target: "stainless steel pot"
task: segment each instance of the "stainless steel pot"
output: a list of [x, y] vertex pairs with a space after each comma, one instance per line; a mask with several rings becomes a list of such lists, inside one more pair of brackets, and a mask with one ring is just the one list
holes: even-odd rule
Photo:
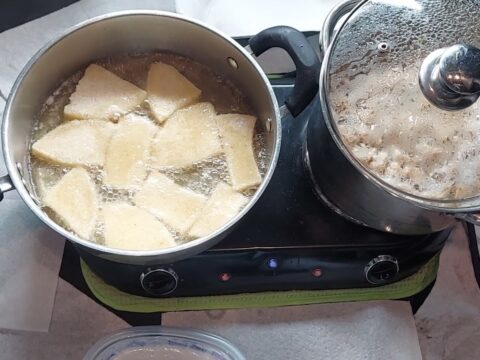
[[[0, 178], [0, 200], [5, 192], [15, 188], [29, 208], [47, 225], [74, 243], [97, 256], [122, 263], [147, 265], [173, 262], [200, 252], [214, 245], [227, 235], [248, 211], [252, 208], [267, 186], [275, 168], [281, 143], [281, 115], [271, 85], [252, 55], [229, 37], [206, 25], [185, 17], [170, 13], [153, 11], [129, 11], [109, 14], [86, 21], [70, 29], [36, 53], [21, 72], [12, 89], [4, 111], [2, 130], [3, 152], [9, 175]], [[268, 170], [255, 195], [244, 209], [228, 223], [210, 235], [173, 248], [154, 251], [129, 251], [113, 249], [85, 240], [66, 230], [51, 220], [39, 205], [32, 191], [32, 182], [28, 165], [29, 141], [35, 116], [44, 102], [63, 80], [80, 68], [97, 59], [117, 54], [144, 52], [153, 50], [164, 50], [184, 55], [201, 62], [232, 81], [242, 90], [258, 116], [261, 125], [267, 133], [267, 147], [271, 155]], [[296, 84], [285, 106], [294, 116], [301, 112], [317, 92], [319, 61], [313, 49], [301, 33], [289, 27], [276, 27], [265, 30], [251, 39], [250, 48], [257, 55], [272, 47], [282, 47], [289, 53], [297, 66]]]
[[[357, 160], [342, 140], [332, 115], [330, 95], [332, 89], [329, 80], [333, 58], [339, 38], [348, 36], [345, 32], [357, 30], [352, 35], [352, 43], [358, 44], [362, 41], [371, 41], [370, 48], [366, 45], [367, 50], [365, 56], [380, 67], [396, 55], [387, 56], [391, 46], [398, 52], [410, 45], [410, 52], [420, 60], [414, 59], [413, 66], [420, 68], [421, 62], [433, 49], [421, 49], [423, 39], [430, 35], [426, 33], [430, 28], [438, 33], [432, 36], [431, 47], [452, 35], [454, 44], [463, 38], [470, 41], [478, 41], [466, 30], [478, 23], [478, 16], [470, 10], [449, 7], [446, 2], [431, 0], [424, 0], [413, 2], [377, 2], [366, 0], [349, 0], [340, 4], [327, 16], [322, 33], [320, 46], [324, 54], [320, 77], [320, 90], [319, 94], [322, 108], [319, 118], [309, 121], [306, 143], [305, 159], [319, 197], [339, 214], [356, 223], [386, 232], [411, 235], [424, 234], [442, 230], [454, 225], [459, 218], [479, 225], [480, 196], [457, 201], [428, 199], [413, 195], [400, 190], [383, 181]], [[352, 62], [358, 61], [358, 68], [363, 67], [368, 75], [367, 60], [363, 62], [362, 54], [353, 52], [343, 51], [353, 58]], [[451, 13], [456, 11], [469, 14], [461, 26], [453, 20], [458, 18]], [[411, 30], [414, 34], [392, 36], [396, 30], [405, 32]], [[363, 32], [373, 35], [364, 39], [358, 34]], [[423, 27], [418, 24], [423, 21], [422, 15], [428, 20]], [[396, 111], [385, 107], [385, 116], [389, 116], [389, 111]], [[449, 30], [441, 33], [446, 26]], [[399, 26], [402, 21], [408, 23]], [[411, 44], [407, 43], [410, 36]], [[469, 4], [474, 7], [479, 5]]]

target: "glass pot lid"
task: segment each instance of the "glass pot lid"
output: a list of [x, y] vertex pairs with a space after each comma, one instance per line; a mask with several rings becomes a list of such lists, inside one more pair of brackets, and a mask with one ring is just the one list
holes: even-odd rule
[[476, 101], [480, 90], [480, 63], [480, 14], [480, 0], [366, 0], [361, 2], [343, 22], [327, 50], [321, 72], [321, 92], [323, 112], [331, 133], [340, 149], [363, 174], [393, 194], [430, 209], [440, 209], [455, 212], [476, 210], [480, 205], [480, 101]]

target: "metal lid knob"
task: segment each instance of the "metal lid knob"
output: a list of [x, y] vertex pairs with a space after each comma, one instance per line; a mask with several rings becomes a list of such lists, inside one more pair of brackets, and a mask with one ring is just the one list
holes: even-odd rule
[[437, 50], [427, 56], [422, 64], [419, 75], [419, 80], [421, 89], [426, 98], [433, 104], [438, 107], [445, 110], [458, 110], [466, 108], [472, 105], [480, 97], [480, 49], [467, 45], [455, 45], [450, 47]]

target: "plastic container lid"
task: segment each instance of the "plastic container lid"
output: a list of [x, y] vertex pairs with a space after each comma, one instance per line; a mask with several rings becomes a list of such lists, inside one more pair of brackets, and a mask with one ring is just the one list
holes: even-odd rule
[[[480, 205], [480, 100], [468, 106], [449, 109], [440, 102], [436, 104], [433, 97], [429, 99], [419, 82], [419, 74], [428, 56], [459, 44], [480, 48], [480, 3], [476, 1], [404, 0], [365, 0], [346, 18], [328, 47], [322, 69], [321, 80], [323, 89], [322, 104], [329, 128], [335, 140], [344, 153], [361, 172], [389, 192], [427, 208], [453, 211], [476, 210]], [[458, 85], [453, 76], [450, 88]]]
[[245, 360], [245, 358], [236, 347], [225, 339], [214, 334], [198, 330], [173, 328], [158, 326], [143, 326], [130, 328], [101, 339], [85, 355], [84, 360], [138, 360], [142, 359], [187, 360]]

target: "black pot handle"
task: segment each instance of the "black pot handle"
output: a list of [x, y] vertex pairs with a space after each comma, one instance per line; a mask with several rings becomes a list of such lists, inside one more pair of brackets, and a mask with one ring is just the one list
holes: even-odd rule
[[252, 37], [249, 42], [250, 47], [254, 54], [258, 56], [270, 48], [277, 47], [285, 49], [296, 65], [296, 77], [294, 87], [284, 103], [292, 115], [296, 116], [302, 112], [316, 95], [318, 90], [318, 85], [321, 62], [307, 38], [299, 31], [291, 27], [285, 26], [278, 26], [269, 28]]
[[4, 197], [4, 192], [6, 192], [12, 190], [14, 187], [9, 176], [7, 175], [3, 176], [0, 176], [0, 201], [2, 201]]

